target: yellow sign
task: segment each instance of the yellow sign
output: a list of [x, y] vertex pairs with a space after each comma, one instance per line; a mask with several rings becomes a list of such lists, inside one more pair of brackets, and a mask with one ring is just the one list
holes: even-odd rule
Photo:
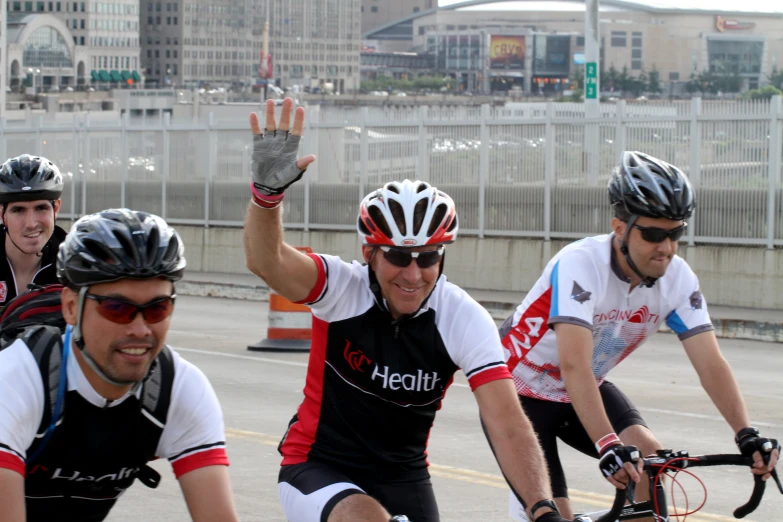
[[524, 69], [525, 43], [525, 36], [512, 36], [492, 35], [490, 42], [490, 68], [519, 69]]

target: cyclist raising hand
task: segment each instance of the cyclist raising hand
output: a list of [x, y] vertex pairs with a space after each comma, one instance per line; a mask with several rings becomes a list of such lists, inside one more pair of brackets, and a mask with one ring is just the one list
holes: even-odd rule
[[266, 129], [262, 132], [255, 114], [250, 117], [254, 145], [250, 202], [245, 225], [246, 266], [287, 299], [311, 306], [313, 315], [313, 336], [303, 400], [279, 446], [283, 457], [278, 486], [283, 509], [290, 522], [388, 522], [392, 515], [406, 515], [415, 522], [437, 522], [439, 515], [427, 467], [426, 446], [432, 423], [456, 371], [460, 368], [468, 378], [502, 468], [540, 522], [562, 522], [553, 505], [545, 464], [536, 437], [516, 398], [495, 325], [489, 314], [460, 288], [448, 282], [443, 274], [446, 246], [456, 240], [459, 227], [454, 201], [446, 194], [422, 181], [391, 182], [365, 196], [358, 208], [357, 229], [361, 241], [364, 264], [343, 262], [339, 257], [321, 254], [305, 255], [283, 242], [281, 206], [285, 189], [301, 177], [305, 168], [316, 159], [312, 155], [296, 160], [304, 119], [304, 108], [297, 109], [292, 130], [289, 126], [293, 101], [287, 98], [282, 105], [280, 125], [275, 124], [273, 102], [266, 102]]

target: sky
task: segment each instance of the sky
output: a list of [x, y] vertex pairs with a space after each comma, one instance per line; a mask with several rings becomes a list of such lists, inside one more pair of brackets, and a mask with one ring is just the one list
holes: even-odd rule
[[[779, 0], [744, 0], [740, 2], [736, 0], [639, 0], [639, 3], [652, 6], [666, 8], [697, 9], [703, 9], [711, 11], [733, 11], [752, 12], [756, 11], [769, 12], [779, 12], [783, 13], [783, 2]], [[457, 3], [460, 3], [465, 0], [438, 0], [438, 4], [442, 7]], [[494, 11], [498, 7], [493, 7]]]

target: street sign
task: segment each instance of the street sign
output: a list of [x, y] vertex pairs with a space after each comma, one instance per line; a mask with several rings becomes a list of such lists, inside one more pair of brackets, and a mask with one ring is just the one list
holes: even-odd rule
[[585, 65], [585, 99], [597, 99], [598, 89], [597, 66], [596, 62], [587, 62]]

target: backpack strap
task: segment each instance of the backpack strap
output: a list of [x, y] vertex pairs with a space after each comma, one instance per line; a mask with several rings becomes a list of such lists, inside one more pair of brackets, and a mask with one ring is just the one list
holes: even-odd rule
[[141, 404], [142, 408], [153, 423], [163, 428], [166, 422], [171, 399], [174, 377], [174, 365], [173, 356], [168, 345], [164, 345], [156, 359], [154, 369], [149, 377], [144, 381], [141, 392]]
[[68, 352], [64, 347], [59, 328], [50, 326], [37, 325], [30, 327], [23, 331], [20, 337], [32, 352], [40, 371], [44, 387], [44, 411], [35, 441], [28, 450], [27, 465], [36, 459], [47, 444], [56, 425], [61, 420], [67, 381], [66, 373]]
[[[144, 452], [150, 461], [154, 456], [165, 426], [171, 401], [173, 384], [175, 373], [173, 355], [168, 345], [164, 345], [154, 363], [151, 373], [143, 383], [140, 394], [141, 414], [154, 425], [147, 433], [155, 434], [146, 438]], [[151, 488], [156, 488], [160, 481], [160, 475], [153, 469], [147, 465], [140, 470], [137, 478], [144, 484]]]

